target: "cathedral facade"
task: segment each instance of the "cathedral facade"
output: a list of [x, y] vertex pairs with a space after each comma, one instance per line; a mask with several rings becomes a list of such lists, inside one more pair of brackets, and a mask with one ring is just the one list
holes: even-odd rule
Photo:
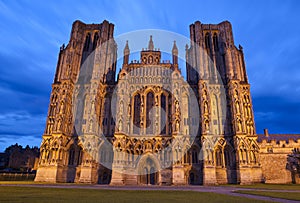
[[[123, 54], [120, 70], [117, 75], [117, 44], [114, 39], [114, 25], [106, 21], [99, 24], [85, 24], [79, 21], [74, 21], [68, 46], [61, 46], [51, 94], [47, 120], [42, 142], [39, 164], [35, 181], [93, 183], [117, 185], [178, 185], [201, 184], [219, 184], [232, 183], [247, 184], [264, 181], [259, 153], [260, 148], [257, 142], [249, 83], [248, 82], [242, 46], [236, 47], [234, 43], [231, 24], [226, 21], [219, 24], [203, 24], [198, 21], [190, 25], [190, 44], [185, 47], [185, 67], [179, 67], [178, 49], [175, 40], [170, 51], [171, 60], [163, 60], [161, 51], [154, 46], [155, 36], [150, 36], [147, 48], [140, 50], [140, 60], [130, 61], [130, 44], [135, 42], [126, 42]], [[185, 68], [185, 79], [181, 69]]]

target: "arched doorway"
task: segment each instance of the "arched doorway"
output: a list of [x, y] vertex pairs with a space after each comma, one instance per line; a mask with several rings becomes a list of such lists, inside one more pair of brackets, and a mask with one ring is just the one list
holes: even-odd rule
[[195, 183], [195, 177], [193, 172], [191, 172], [189, 176], [189, 184], [194, 185]]
[[150, 178], [149, 176], [150, 180], [150, 184], [152, 185], [155, 185], [157, 182], [157, 173], [153, 167], [151, 167], [150, 172], [150, 176], [149, 174]]
[[102, 169], [101, 169], [97, 172], [99, 173], [98, 178], [98, 184], [109, 184], [111, 180], [111, 177], [112, 171], [106, 168]]
[[157, 185], [158, 183], [158, 168], [154, 160], [150, 157], [145, 158], [147, 159], [142, 159], [139, 164], [139, 181], [138, 179], [139, 184], [150, 185]]

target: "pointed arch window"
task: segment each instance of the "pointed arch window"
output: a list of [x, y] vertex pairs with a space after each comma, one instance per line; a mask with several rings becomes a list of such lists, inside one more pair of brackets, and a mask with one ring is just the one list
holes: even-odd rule
[[205, 38], [205, 43], [206, 49], [210, 49], [210, 40], [209, 33], [206, 33]]
[[78, 153], [77, 161], [77, 165], [81, 165], [82, 163], [83, 150], [80, 146]]
[[216, 161], [216, 166], [222, 166], [223, 164], [222, 150], [219, 148], [217, 148], [215, 153]]
[[134, 106], [133, 110], [134, 108], [133, 119], [133, 133], [135, 134], [139, 134], [140, 130], [140, 118], [141, 102], [141, 98], [140, 94], [138, 94], [134, 96]]
[[252, 145], [251, 154], [251, 162], [255, 164], [258, 162], [257, 157], [258, 151], [256, 147], [254, 146], [256, 145]]
[[88, 51], [89, 49], [90, 42], [91, 40], [91, 36], [89, 32], [86, 37], [84, 48], [84, 51]]
[[161, 113], [160, 111], [161, 117], [160, 115], [161, 119], [160, 125], [161, 129], [161, 134], [166, 134], [167, 117], [166, 110], [166, 97], [163, 93], [161, 96]]
[[198, 163], [198, 150], [195, 148], [193, 148], [192, 151], [192, 163]]
[[216, 33], [215, 33], [213, 37], [214, 50], [217, 51], [219, 50], [218, 43], [218, 37]]
[[69, 152], [69, 156], [68, 165], [74, 165], [75, 157], [75, 151], [74, 146], [71, 146]]
[[97, 44], [99, 37], [98, 33], [95, 33], [93, 43], [93, 51], [97, 46]]
[[226, 146], [224, 150], [225, 164], [227, 167], [233, 166], [232, 165], [231, 154], [233, 153], [231, 149], [230, 150], [229, 146]]
[[[168, 97], [168, 113], [167, 111], [168, 116], [166, 117], [171, 118], [172, 116], [172, 103], [173, 103], [171, 94], [169, 94]], [[167, 124], [168, 126], [168, 134], [171, 134], [172, 132], [172, 123], [171, 119], [169, 119]]]
[[154, 94], [151, 92], [150, 91], [147, 95], [146, 112], [146, 133], [149, 134], [153, 134], [154, 130], [153, 127], [154, 129], [155, 123], [154, 125], [155, 121], [155, 115], [154, 108], [152, 111], [152, 109], [154, 105]]

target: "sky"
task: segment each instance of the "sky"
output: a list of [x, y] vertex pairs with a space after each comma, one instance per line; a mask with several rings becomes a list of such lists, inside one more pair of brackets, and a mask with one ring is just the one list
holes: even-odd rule
[[300, 47], [300, 1], [261, 0], [249, 1], [203, 1], [199, 0], [185, 1], [124, 1], [120, 0], [94, 1], [41, 1], [29, 0], [9, 1], [0, 1], [0, 135], [0, 152], [12, 144], [18, 143], [22, 145], [36, 146], [40, 145], [45, 125], [50, 94], [56, 66], [59, 48], [63, 43], [68, 44], [72, 23], [77, 19], [87, 23], [100, 23], [105, 19], [116, 25], [114, 36], [141, 29], [163, 29], [189, 37], [189, 25], [198, 20], [203, 23], [212, 24], [227, 20], [231, 22], [236, 46], [242, 44], [244, 51], [247, 71], [251, 89], [257, 133], [262, 133], [264, 128], [268, 128], [270, 133], [300, 133], [300, 59], [299, 55]]

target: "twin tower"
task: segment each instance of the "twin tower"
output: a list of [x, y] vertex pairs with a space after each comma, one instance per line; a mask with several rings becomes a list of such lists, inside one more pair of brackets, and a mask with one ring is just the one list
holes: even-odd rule
[[[100, 24], [85, 24], [79, 21], [75, 21], [72, 28], [70, 40], [67, 46], [61, 46], [51, 94], [47, 120], [40, 151], [39, 165], [35, 181], [91, 183], [118, 185], [173, 185], [237, 183], [246, 184], [263, 181], [259, 157], [259, 148], [257, 142], [249, 84], [247, 78], [242, 46], [238, 48], [234, 45], [231, 24], [226, 21], [219, 24], [202, 24], [198, 21], [190, 25], [190, 42], [185, 48], [185, 60], [186, 67], [185, 80], [179, 66], [179, 52], [175, 41], [170, 52], [171, 60], [162, 60], [162, 52], [154, 46], [155, 35], [150, 37], [147, 48], [141, 51], [139, 60], [130, 61], [130, 45], [135, 41], [126, 42], [122, 57], [117, 56], [117, 43], [113, 35], [114, 25], [105, 20]], [[118, 57], [123, 59], [120, 70], [116, 76]]]

